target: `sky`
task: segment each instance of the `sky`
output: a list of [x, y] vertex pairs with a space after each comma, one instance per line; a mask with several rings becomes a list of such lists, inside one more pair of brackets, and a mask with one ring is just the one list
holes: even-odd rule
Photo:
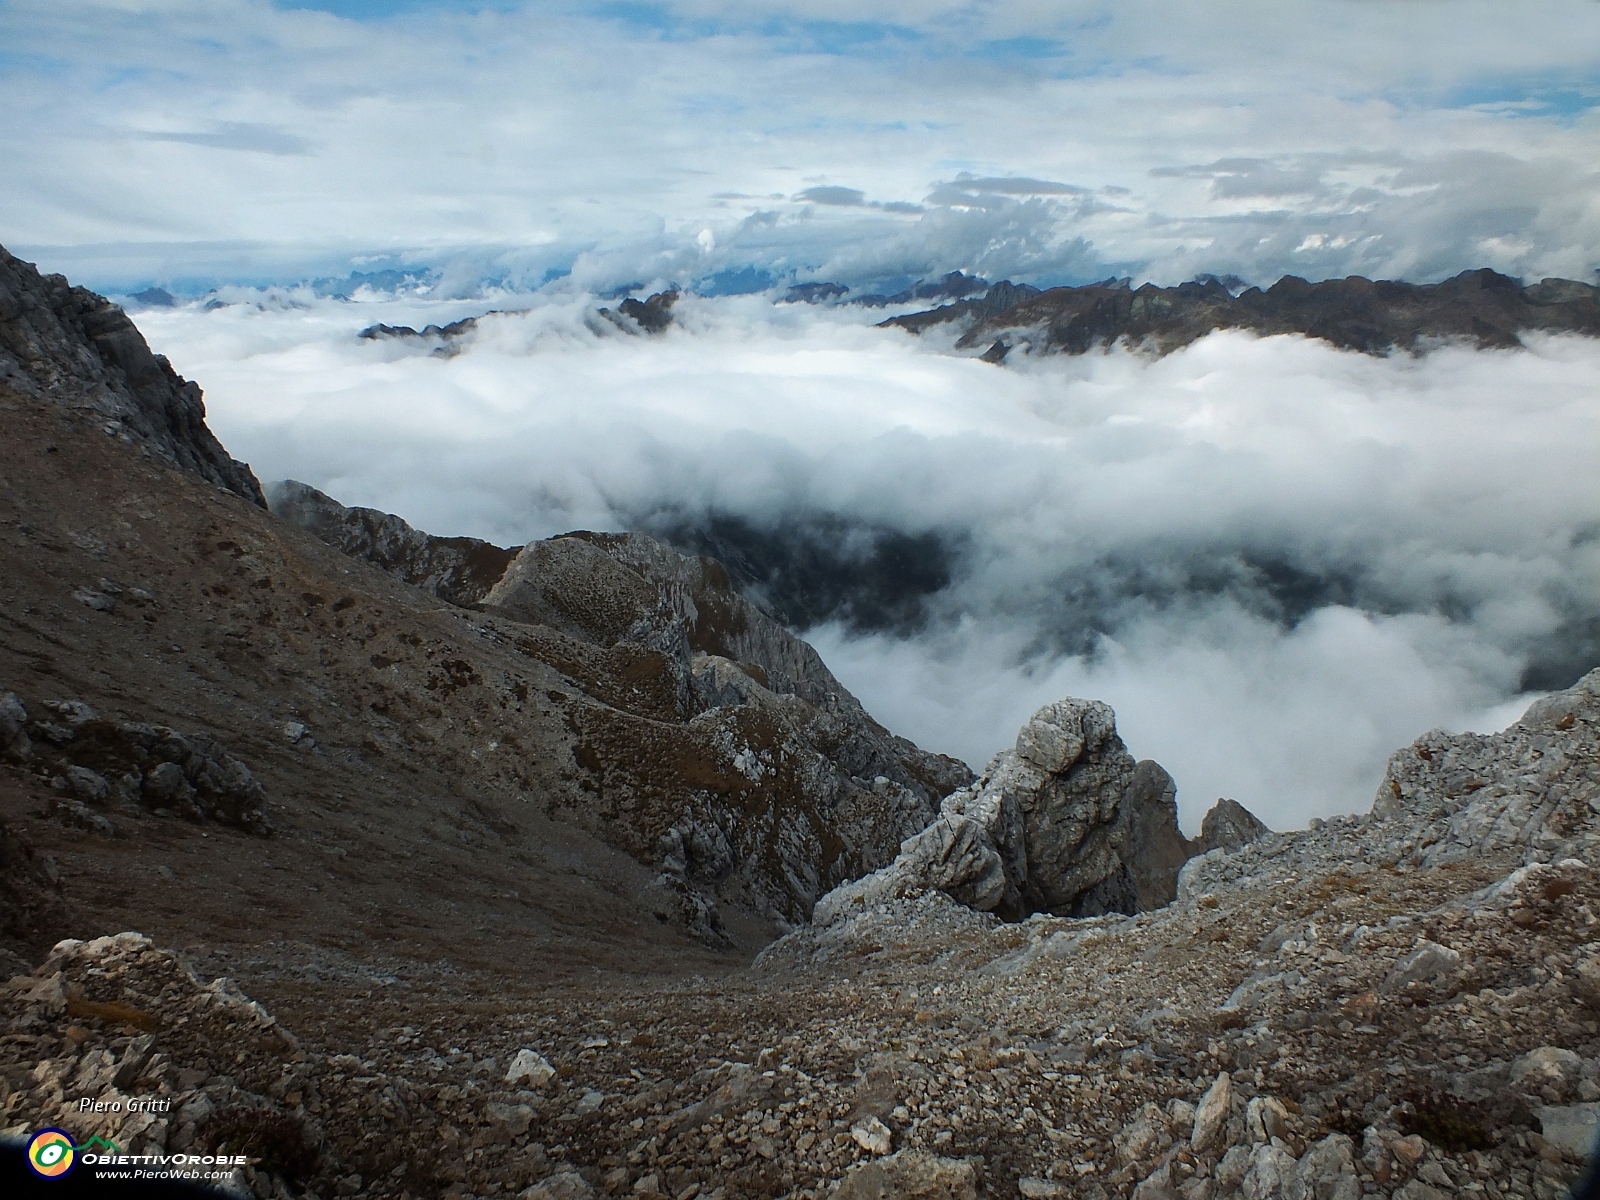
[[[212, 427], [266, 481], [292, 477], [438, 533], [513, 543], [577, 528], [616, 529], [731, 518], [774, 538], [835, 536], [845, 556], [888, 532], [937, 545], [950, 576], [911, 628], [864, 628], [840, 611], [805, 630], [841, 679], [892, 729], [982, 767], [1036, 707], [1071, 693], [1110, 701], [1132, 750], [1172, 770], [1189, 832], [1216, 796], [1234, 796], [1279, 828], [1368, 807], [1390, 752], [1433, 727], [1493, 729], [1600, 659], [1600, 354], [1583, 339], [1540, 338], [1513, 352], [1451, 346], [1375, 359], [1302, 339], [1216, 334], [1162, 360], [1121, 347], [1080, 357], [979, 363], [944, 328], [921, 338], [871, 327], [886, 311], [773, 302], [796, 281], [887, 292], [955, 270], [1046, 286], [1121, 277], [1170, 285], [1206, 273], [1257, 283], [1355, 274], [1430, 282], [1485, 265], [1518, 277], [1600, 280], [1600, 4], [1590, 0], [1245, 0], [1208, 4], [1116, 0], [522, 2], [518, 0], [0, 0], [0, 245], [113, 296], [160, 285], [181, 303], [129, 309], [155, 349], [205, 388]], [[594, 316], [622, 288], [641, 294], [674, 284], [687, 289], [666, 334], [632, 337]], [[451, 355], [357, 336], [368, 324], [439, 324], [496, 309]]]
[[577, 287], [706, 281], [751, 267], [781, 281], [834, 278], [859, 287], [959, 270], [1049, 284], [1124, 274], [1171, 284], [1203, 271], [1268, 282], [1287, 272], [1318, 279], [1355, 273], [1431, 281], [1470, 267], [1592, 280], [1596, 262], [1600, 6], [1589, 0], [1512, 4], [1466, 0], [1249, 0], [1203, 5], [1126, 0], [1003, 0], [922, 4], [865, 0], [705, 0], [596, 4], [453, 0], [0, 0], [0, 155], [0, 244], [102, 289], [273, 282], [382, 266], [430, 265], [461, 291], [486, 278], [531, 287], [570, 271]]

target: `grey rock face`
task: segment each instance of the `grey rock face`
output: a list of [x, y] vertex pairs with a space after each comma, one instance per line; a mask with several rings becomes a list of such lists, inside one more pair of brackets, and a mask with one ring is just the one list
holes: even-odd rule
[[106, 432], [142, 445], [153, 454], [264, 507], [262, 489], [247, 465], [232, 459], [206, 425], [201, 388], [179, 377], [165, 358], [152, 353], [143, 336], [118, 306], [85, 288], [71, 286], [62, 275], [41, 276], [35, 267], [0, 249], [0, 383], [93, 413], [104, 420]]
[[641, 534], [572, 533], [508, 551], [468, 538], [434, 538], [385, 513], [342, 506], [316, 490], [292, 481], [273, 487], [273, 511], [336, 547], [454, 603], [470, 606], [517, 629], [518, 648], [552, 665], [581, 690], [605, 703], [574, 710], [568, 725], [577, 740], [574, 765], [594, 803], [551, 810], [661, 870], [641, 898], [655, 914], [714, 944], [727, 942], [718, 899], [783, 922], [804, 921], [820, 893], [890, 862], [902, 841], [929, 825], [940, 799], [973, 778], [963, 763], [921, 750], [879, 726], [827, 669], [816, 652], [734, 588], [725, 569], [714, 559], [686, 557]]
[[1593, 801], [1600, 797], [1600, 780], [1593, 765], [1592, 749], [1600, 723], [1600, 672], [1597, 668], [1569, 689], [1536, 702], [1515, 725], [1495, 735], [1430, 733], [1391, 756], [1371, 812], [1398, 833], [1403, 826], [1413, 831], [1413, 851], [1426, 865], [1437, 865], [1520, 845], [1539, 861], [1576, 852], [1577, 847], [1563, 846], [1562, 829], [1586, 824]]
[[316, 489], [291, 479], [270, 485], [267, 500], [274, 514], [315, 534], [321, 540], [351, 556], [368, 561], [399, 578], [454, 604], [466, 606], [481, 602], [519, 552], [469, 537], [435, 537], [415, 529], [397, 516], [373, 509], [346, 507]]
[[1245, 808], [1232, 799], [1220, 798], [1204, 817], [1199, 838], [1190, 846], [1195, 854], [1206, 853], [1214, 849], [1235, 850], [1271, 832], [1267, 826]]
[[903, 844], [895, 862], [872, 876], [845, 886], [819, 904], [814, 921], [825, 924], [857, 905], [869, 905], [891, 896], [937, 889], [978, 910], [1013, 917], [1041, 911], [1074, 916], [1138, 912], [1162, 906], [1174, 897], [1179, 870], [1190, 853], [1178, 826], [1174, 785], [1165, 771], [1153, 761], [1135, 762], [1116, 733], [1113, 710], [1100, 702], [1069, 699], [1041, 708], [1019, 733], [1015, 748], [997, 756], [983, 777], [944, 800], [939, 821]]
[[[483, 599], [484, 612], [561, 635], [566, 645], [592, 647], [627, 657], [634, 677], [660, 699], [650, 726], [584, 715], [579, 762], [588, 763], [599, 795], [625, 797], [626, 820], [595, 829], [661, 869], [646, 899], [655, 912], [713, 943], [726, 940], [714, 897], [738, 897], [744, 905], [791, 922], [808, 918], [817, 895], [892, 860], [902, 841], [928, 826], [940, 798], [972, 778], [965, 766], [888, 734], [829, 672], [816, 652], [735, 590], [716, 560], [684, 557], [645, 536], [583, 533], [530, 543]], [[569, 674], [584, 682], [579, 653], [567, 649]]]
[[[55, 786], [66, 798], [56, 801], [57, 814], [72, 823], [109, 833], [115, 828], [97, 809], [120, 801], [196, 820], [210, 818], [260, 834], [271, 833], [264, 791], [247, 766], [213, 739], [201, 734], [180, 734], [167, 727], [103, 718], [85, 703], [70, 699], [37, 705], [35, 711], [49, 710], [58, 720], [29, 719], [27, 707], [13, 692], [0, 697], [0, 756], [55, 780]], [[7, 744], [4, 733], [7, 723], [20, 727]]]
[[1179, 900], [1191, 899], [1236, 884], [1259, 882], [1284, 871], [1328, 869], [1344, 861], [1404, 871], [1511, 854], [1530, 864], [1589, 858], [1600, 844], [1600, 767], [1595, 766], [1595, 747], [1600, 738], [1600, 670], [1594, 670], [1569, 689], [1534, 703], [1517, 723], [1497, 734], [1431, 732], [1391, 756], [1370, 815], [1334, 817], [1298, 834], [1266, 834], [1233, 851], [1218, 849], [1189, 860], [1180, 873]]

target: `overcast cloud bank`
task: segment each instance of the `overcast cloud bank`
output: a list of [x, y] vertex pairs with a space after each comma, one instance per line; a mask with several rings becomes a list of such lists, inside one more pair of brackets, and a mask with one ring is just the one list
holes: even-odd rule
[[[873, 286], [958, 269], [1040, 283], [1088, 281], [1114, 272], [1171, 284], [1205, 270], [1267, 284], [1286, 272], [1319, 279], [1353, 273], [1428, 281], [1484, 265], [1533, 280], [1550, 274], [1592, 280], [1599, 240], [1600, 8], [1581, 0], [1524, 4], [1242, 0], [1218, 6], [1104, 2], [884, 5], [666, 3], [610, 7], [537, 2], [474, 6], [421, 0], [380, 21], [258, 0], [10, 0], [0, 7], [0, 101], [10, 118], [0, 130], [0, 242], [99, 288], [295, 279], [379, 264], [435, 266], [458, 288], [489, 278], [527, 288], [568, 270], [579, 287], [727, 279], [745, 272]], [[321, 6], [359, 15], [385, 6], [332, 1]]]

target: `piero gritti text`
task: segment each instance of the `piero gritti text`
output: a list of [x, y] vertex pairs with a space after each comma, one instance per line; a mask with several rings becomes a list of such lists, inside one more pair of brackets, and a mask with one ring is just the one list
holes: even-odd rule
[[90, 1112], [97, 1113], [142, 1112], [156, 1114], [170, 1111], [172, 1104], [171, 1098], [144, 1097], [135, 1097], [124, 1100], [106, 1101], [84, 1096], [78, 1101], [77, 1111], [81, 1113]]

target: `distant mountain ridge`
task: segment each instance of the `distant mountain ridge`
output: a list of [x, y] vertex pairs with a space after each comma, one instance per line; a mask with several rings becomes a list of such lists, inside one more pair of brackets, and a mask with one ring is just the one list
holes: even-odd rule
[[1481, 348], [1516, 348], [1527, 332], [1573, 333], [1600, 337], [1600, 289], [1578, 281], [1550, 278], [1529, 286], [1487, 268], [1464, 272], [1438, 284], [1415, 284], [1358, 277], [1314, 283], [1288, 275], [1265, 290], [1253, 286], [1235, 294], [1224, 281], [1211, 277], [1164, 288], [1149, 283], [1135, 289], [1125, 279], [1040, 291], [1003, 282], [993, 285], [981, 300], [965, 300], [930, 310], [893, 317], [879, 324], [918, 333], [947, 321], [970, 323], [955, 345], [963, 350], [989, 344], [982, 357], [997, 363], [1019, 345], [1031, 353], [1080, 354], [1124, 339], [1164, 355], [1219, 329], [1239, 329], [1262, 335], [1301, 334], [1371, 355], [1398, 349], [1414, 351], [1435, 340], [1468, 339]]

